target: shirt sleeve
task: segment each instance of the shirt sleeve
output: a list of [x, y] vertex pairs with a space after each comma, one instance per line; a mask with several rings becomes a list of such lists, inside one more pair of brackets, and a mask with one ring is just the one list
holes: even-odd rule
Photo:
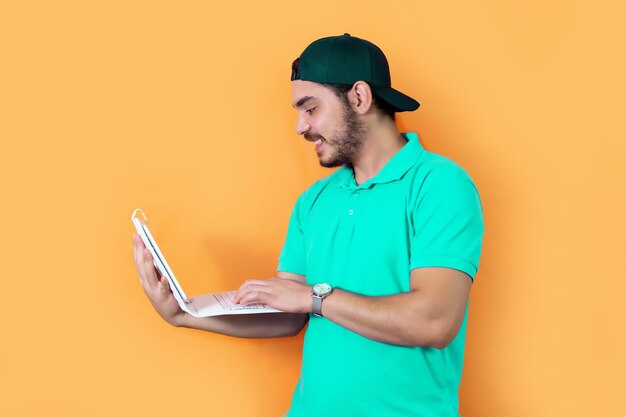
[[278, 270], [302, 275], [306, 275], [306, 262], [304, 240], [303, 227], [302, 208], [304, 195], [300, 195], [292, 211], [287, 232], [286, 239], [279, 257]]
[[473, 281], [477, 272], [481, 253], [484, 228], [482, 207], [477, 189], [468, 174], [456, 164], [436, 164], [423, 181], [412, 212], [413, 231], [410, 244], [411, 251], [410, 260], [410, 269], [425, 267], [444, 267], [456, 269], [466, 273]]

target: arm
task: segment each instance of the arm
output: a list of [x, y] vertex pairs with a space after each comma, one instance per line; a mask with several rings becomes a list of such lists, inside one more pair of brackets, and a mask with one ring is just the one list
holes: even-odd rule
[[[440, 348], [447, 346], [455, 337], [462, 323], [472, 281], [469, 276], [458, 270], [446, 268], [416, 268], [411, 271], [410, 291], [390, 296], [369, 297], [337, 289], [323, 301], [322, 310], [325, 318], [366, 337], [385, 343]], [[289, 311], [311, 311], [310, 287], [287, 293], [279, 290], [284, 284], [275, 280], [263, 281], [247, 281], [237, 294], [242, 303], [262, 302], [271, 306], [280, 305], [286, 306], [285, 297], [291, 297], [293, 305]]]
[[249, 338], [265, 338], [294, 336], [298, 334], [308, 321], [308, 315], [304, 314], [288, 313], [264, 313], [262, 314], [236, 315], [229, 315], [199, 318], [186, 314], [179, 321], [178, 326], [202, 330], [231, 336]]
[[441, 349], [448, 345], [455, 337], [462, 323], [468, 299], [471, 283], [471, 278], [461, 271], [445, 268], [419, 268], [411, 270], [411, 287], [409, 292], [383, 297], [367, 297], [341, 290], [337, 290], [324, 300], [322, 310], [324, 317], [366, 337], [383, 342], [402, 345], [432, 347]]
[[[181, 309], [170, 290], [167, 278], [160, 276], [154, 266], [152, 258], [138, 235], [134, 234], [133, 239], [134, 245], [133, 250], [135, 263], [142, 286], [149, 300], [156, 311], [165, 321], [174, 326], [193, 328], [233, 336], [255, 338], [292, 336], [298, 334], [308, 321], [308, 314], [286, 313], [271, 313], [244, 315], [222, 316], [200, 318], [192, 316]], [[276, 277], [304, 285], [305, 276], [280, 271]]]

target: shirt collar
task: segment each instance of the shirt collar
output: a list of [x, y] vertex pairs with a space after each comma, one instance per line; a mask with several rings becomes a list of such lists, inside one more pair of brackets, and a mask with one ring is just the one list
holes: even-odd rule
[[376, 176], [357, 186], [352, 166], [344, 166], [341, 168], [344, 172], [339, 182], [340, 187], [350, 189], [358, 189], [371, 188], [373, 185], [392, 182], [401, 179], [406, 173], [417, 161], [424, 150], [419, 141], [417, 133], [411, 132], [401, 133], [407, 142], [385, 165]]

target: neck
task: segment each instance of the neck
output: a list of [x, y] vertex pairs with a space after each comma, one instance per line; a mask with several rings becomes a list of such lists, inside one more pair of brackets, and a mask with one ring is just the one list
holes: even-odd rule
[[406, 141], [397, 128], [394, 121], [389, 119], [379, 124], [370, 127], [361, 149], [352, 163], [355, 179], [357, 184], [361, 184], [376, 176], [387, 163], [406, 143]]

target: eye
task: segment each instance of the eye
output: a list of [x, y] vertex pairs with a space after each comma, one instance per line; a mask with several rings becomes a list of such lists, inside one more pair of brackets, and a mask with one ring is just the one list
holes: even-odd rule
[[307, 109], [306, 112], [307, 113], [311, 115], [316, 109], [316, 107], [312, 107], [314, 108]]

